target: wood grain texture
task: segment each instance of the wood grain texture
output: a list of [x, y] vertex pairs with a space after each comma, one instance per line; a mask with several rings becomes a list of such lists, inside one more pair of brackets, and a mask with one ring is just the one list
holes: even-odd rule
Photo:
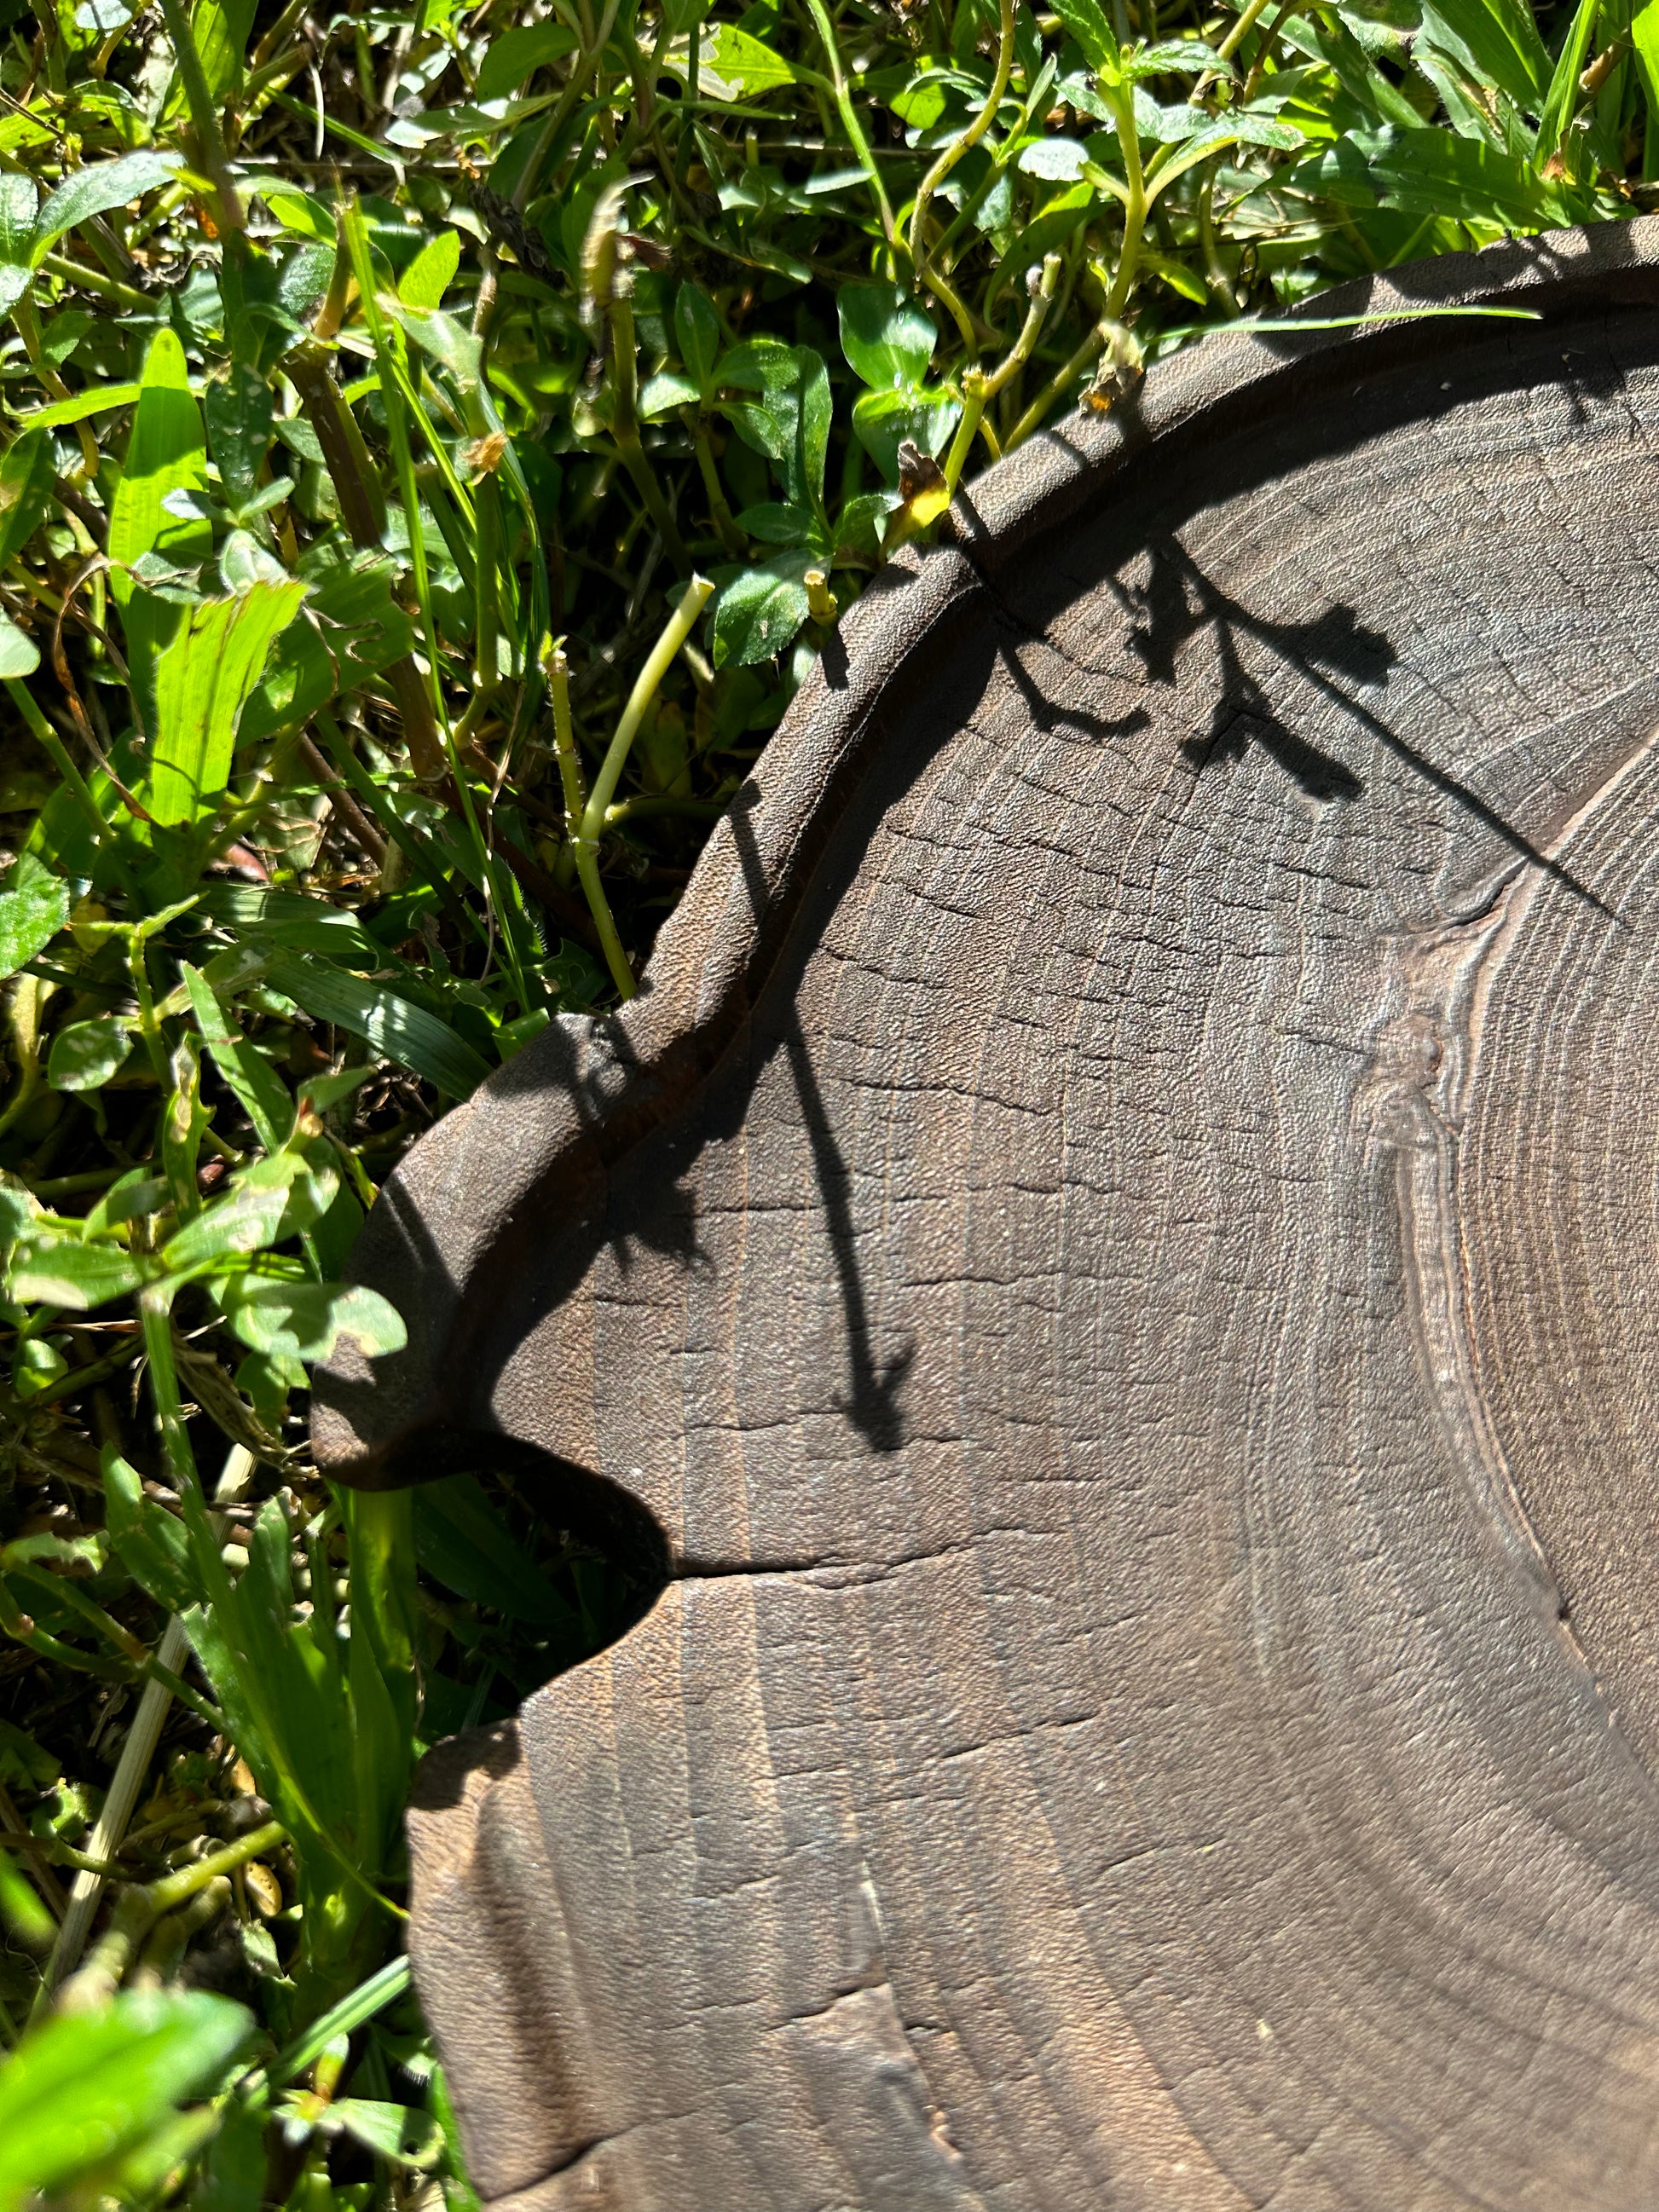
[[1095, 2205], [1153, 2212], [1650, 2212], [1659, 2196], [1659, 1507], [1655, 1312], [1659, 863], [1659, 233], [1644, 222], [1403, 272], [1371, 300], [1506, 298], [1540, 314], [1206, 345], [1154, 372], [1133, 410], [1036, 441], [958, 503], [954, 538], [867, 595], [757, 768], [622, 1019], [556, 1025], [421, 1144], [374, 1213], [361, 1267], [412, 1319], [406, 1356], [324, 1378], [319, 1446], [348, 1480], [418, 1480], [497, 1432], [605, 1479], [661, 1529], [670, 1577], [651, 1613], [613, 1648], [532, 1698], [512, 1728], [434, 1753], [413, 1818], [415, 1960], [484, 2196], [528, 2212], [1065, 2212]]

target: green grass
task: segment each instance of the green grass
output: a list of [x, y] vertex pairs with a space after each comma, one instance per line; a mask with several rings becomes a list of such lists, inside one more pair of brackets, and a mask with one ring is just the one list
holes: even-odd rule
[[303, 2], [0, 0], [0, 975], [4, 981], [0, 1455], [0, 2212], [27, 2204], [473, 2204], [442, 2083], [403, 1967], [402, 1807], [423, 1747], [517, 1701], [615, 1633], [637, 1593], [558, 1524], [558, 1501], [481, 1470], [409, 1498], [337, 1494], [307, 1461], [306, 1373], [343, 1334], [373, 1354], [402, 1340], [399, 1316], [343, 1278], [362, 1212], [410, 1143], [553, 1017], [625, 998], [700, 847], [837, 617], [901, 541], [926, 534], [959, 479], [1079, 406], [1109, 407], [1152, 359], [1205, 329], [1408, 258], [1634, 210], [1658, 169], [1659, 1], [1588, 0], [1536, 19], [1523, 0], [1109, 1], [921, 0], [502, 0], [312, 15]]

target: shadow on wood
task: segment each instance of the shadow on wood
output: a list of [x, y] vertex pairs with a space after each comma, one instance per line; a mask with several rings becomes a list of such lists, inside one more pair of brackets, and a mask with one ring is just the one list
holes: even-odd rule
[[1218, 338], [1156, 370], [1131, 410], [1036, 441], [957, 502], [951, 543], [895, 568], [856, 607], [710, 846], [634, 1006], [614, 1023], [557, 1024], [420, 1145], [374, 1212], [360, 1267], [410, 1319], [407, 1353], [319, 1379], [319, 1449], [343, 1479], [374, 1485], [444, 1473], [469, 1435], [507, 1436], [617, 1486], [663, 1586], [647, 1617], [499, 1731], [434, 1753], [412, 1821], [415, 1961], [484, 2196], [532, 2212], [1259, 2208], [1282, 2212], [1643, 2212], [1659, 2202], [1659, 1518], [1655, 1164], [1659, 1158], [1659, 232], [1643, 222], [1400, 272], [1352, 307], [1501, 300], [1540, 319], [1387, 322], [1353, 334]]

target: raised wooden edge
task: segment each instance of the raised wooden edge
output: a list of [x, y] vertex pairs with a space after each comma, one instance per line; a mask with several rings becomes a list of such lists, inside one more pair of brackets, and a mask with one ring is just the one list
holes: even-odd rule
[[1491, 339], [1491, 321], [1411, 315], [1413, 310], [1504, 303], [1553, 318], [1598, 298], [1614, 307], [1659, 301], [1659, 216], [1568, 231], [1414, 264], [1304, 302], [1303, 318], [1392, 314], [1403, 319], [1253, 337], [1245, 327], [1220, 332], [1152, 369], [1138, 392], [1105, 415], [1079, 410], [963, 489], [933, 550], [902, 553], [849, 611], [732, 805], [745, 823], [740, 846], [729, 816], [717, 826], [675, 914], [661, 932], [638, 1000], [606, 1018], [562, 1017], [417, 1144], [383, 1192], [356, 1246], [353, 1273], [393, 1299], [410, 1328], [408, 1348], [372, 1364], [347, 1347], [316, 1376], [313, 1435], [319, 1462], [333, 1477], [363, 1487], [387, 1487], [449, 1473], [479, 1427], [452, 1338], [473, 1271], [541, 1192], [556, 1188], [562, 1217], [573, 1221], [598, 1208], [611, 1168], [664, 1122], [722, 1056], [772, 969], [828, 836], [857, 781], [866, 740], [884, 692], [973, 596], [998, 596], [999, 578], [1108, 489], [1137, 455], [1220, 411], [1267, 417], [1335, 383], [1386, 372], [1458, 344]]

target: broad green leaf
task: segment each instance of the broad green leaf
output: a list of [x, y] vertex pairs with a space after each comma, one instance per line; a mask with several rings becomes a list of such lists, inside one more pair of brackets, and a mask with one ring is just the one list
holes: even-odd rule
[[163, 329], [152, 340], [146, 356], [126, 457], [112, 505], [108, 532], [112, 585], [118, 597], [133, 587], [122, 573], [149, 551], [159, 549], [179, 566], [205, 556], [211, 546], [211, 532], [202, 523], [184, 520], [166, 510], [161, 502], [176, 491], [202, 492], [206, 483], [206, 448], [200, 411], [191, 390], [183, 347], [171, 329]]
[[55, 471], [51, 438], [38, 429], [26, 431], [14, 441], [0, 463], [0, 568], [3, 568], [27, 544], [46, 515], [53, 495]]
[[68, 921], [70, 902], [69, 887], [31, 853], [21, 854], [0, 884], [0, 980], [11, 975], [42, 950]]
[[706, 401], [714, 390], [714, 374], [722, 345], [720, 321], [714, 305], [705, 291], [693, 282], [681, 283], [675, 298], [674, 328], [682, 362]]
[[849, 366], [862, 382], [876, 390], [908, 389], [922, 382], [938, 341], [934, 325], [919, 302], [899, 289], [873, 284], [843, 287], [837, 300], [842, 349]]
[[1550, 58], [1527, 0], [1424, 0], [1423, 18], [1425, 35], [1466, 63], [1478, 82], [1496, 84], [1522, 108], [1538, 112], [1552, 75]]
[[131, 1031], [124, 1017], [106, 1015], [70, 1024], [53, 1037], [48, 1066], [49, 1080], [55, 1090], [76, 1092], [95, 1091], [109, 1080], [126, 1061], [131, 1048]]
[[1097, 76], [1109, 84], [1118, 82], [1121, 74], [1117, 41], [1108, 20], [1097, 0], [1056, 0], [1055, 13], [1082, 51]]
[[474, 88], [475, 97], [481, 101], [513, 96], [536, 70], [572, 51], [577, 42], [574, 33], [556, 16], [549, 16], [541, 22], [506, 31], [492, 40], [479, 70]]
[[155, 1990], [122, 1992], [97, 2011], [50, 2014], [0, 2065], [0, 2212], [15, 2212], [35, 2193], [61, 2191], [82, 2175], [135, 2149], [170, 2120], [179, 2106], [212, 2089], [252, 2033], [253, 2022], [243, 2007], [207, 1992]]
[[210, 90], [221, 99], [240, 82], [244, 58], [255, 15], [254, 0], [198, 0], [191, 21]]
[[638, 411], [642, 419], [652, 422], [676, 407], [696, 404], [701, 398], [699, 387], [691, 377], [671, 371], [660, 371], [648, 378], [639, 392]]
[[21, 679], [33, 673], [40, 666], [39, 651], [32, 640], [9, 616], [0, 611], [0, 678]]
[[787, 648], [809, 616], [809, 602], [803, 579], [808, 568], [823, 564], [812, 552], [804, 550], [779, 553], [724, 580], [711, 606], [714, 665], [752, 665]]
[[1650, 157], [1644, 166], [1644, 176], [1652, 175], [1651, 158], [1659, 134], [1659, 0], [1647, 0], [1632, 18], [1630, 33], [1648, 110], [1647, 136]]
[[347, 2097], [335, 2100], [329, 2111], [331, 2121], [372, 2151], [401, 2166], [420, 2170], [436, 2165], [444, 2150], [443, 2133], [434, 2118], [424, 2112], [394, 2103]]
[[460, 233], [447, 228], [428, 240], [398, 281], [398, 296], [405, 307], [416, 309], [436, 309], [459, 268], [461, 247]]
[[74, 171], [49, 195], [39, 212], [31, 240], [31, 257], [36, 267], [56, 239], [90, 217], [121, 207], [171, 180], [184, 164], [179, 155], [145, 149], [108, 161], [94, 162]]
[[391, 990], [299, 953], [283, 952], [271, 961], [268, 970], [271, 982], [314, 1018], [334, 1024], [364, 1038], [379, 1052], [430, 1081], [453, 1098], [466, 1098], [489, 1071], [482, 1058], [439, 1018]]
[[342, 1334], [353, 1338], [368, 1358], [402, 1348], [408, 1340], [402, 1319], [385, 1297], [362, 1285], [285, 1279], [251, 1273], [234, 1279], [222, 1291], [222, 1304], [237, 1338], [255, 1352], [295, 1360], [315, 1361], [329, 1358]]
[[704, 39], [702, 67], [707, 73], [723, 81], [740, 100], [797, 82], [797, 72], [790, 63], [769, 46], [732, 25], [722, 25], [712, 41]]
[[144, 1263], [114, 1243], [82, 1243], [72, 1237], [58, 1235], [33, 1235], [20, 1240], [13, 1248], [6, 1270], [9, 1296], [17, 1302], [48, 1304], [78, 1311], [88, 1310], [139, 1287], [150, 1271]]
[[202, 395], [209, 448], [221, 477], [228, 506], [239, 510], [253, 497], [273, 432], [273, 403], [269, 381], [248, 363], [237, 362], [207, 380]]
[[305, 596], [305, 584], [297, 578], [280, 585], [259, 581], [235, 598], [198, 602], [158, 658], [155, 674], [156, 734], [152, 753], [149, 808], [156, 821], [165, 825], [191, 821], [209, 809], [228, 782], [240, 717], [246, 701], [263, 674], [272, 640], [294, 619]]
[[106, 1528], [112, 1544], [123, 1565], [146, 1592], [170, 1613], [178, 1613], [201, 1597], [191, 1562], [187, 1533], [181, 1520], [145, 1493], [138, 1473], [111, 1446], [102, 1455]]
[[0, 313], [8, 313], [31, 283], [33, 270], [33, 240], [37, 209], [37, 189], [29, 176], [11, 171], [0, 171]]

